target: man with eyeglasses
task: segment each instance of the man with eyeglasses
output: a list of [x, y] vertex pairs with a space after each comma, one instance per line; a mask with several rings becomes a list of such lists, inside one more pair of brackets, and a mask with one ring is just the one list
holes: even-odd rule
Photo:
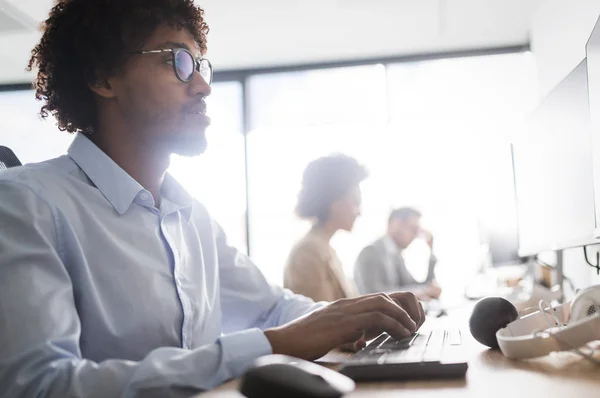
[[208, 389], [242, 374], [257, 357], [277, 352], [313, 360], [340, 346], [363, 347], [366, 340], [384, 331], [402, 339], [416, 330], [424, 320], [423, 309], [411, 293], [379, 294], [320, 304], [268, 283], [250, 259], [228, 245], [223, 231], [202, 206], [166, 173], [171, 153], [192, 156], [202, 153], [206, 146], [205, 131], [211, 121], [206, 115], [205, 98], [211, 94], [212, 67], [205, 57], [207, 28], [202, 11], [190, 0], [62, 0], [51, 10], [38, 45], [33, 50], [29, 67], [38, 69], [35, 85], [37, 99], [43, 100], [42, 116], [54, 115], [59, 129], [76, 134], [66, 156], [1, 172], [0, 178], [0, 397], [125, 397]]

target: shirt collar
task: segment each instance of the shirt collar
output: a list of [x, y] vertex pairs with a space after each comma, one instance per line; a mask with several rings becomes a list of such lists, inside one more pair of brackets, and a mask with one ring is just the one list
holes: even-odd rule
[[180, 209], [184, 218], [189, 222], [192, 212], [194, 200], [193, 198], [177, 180], [168, 173], [166, 172], [161, 189], [161, 195], [175, 205], [175, 210], [179, 211]]
[[140, 191], [145, 190], [141, 185], [121, 168], [114, 161], [83, 134], [78, 133], [68, 150], [68, 154], [112, 205], [119, 214], [123, 215], [128, 209]]
[[[119, 166], [114, 161], [83, 134], [78, 132], [67, 153], [111, 204], [120, 215], [124, 215], [141, 191], [145, 191], [149, 194], [139, 183]], [[193, 199], [177, 181], [167, 173], [161, 188], [161, 194], [174, 204], [177, 210], [184, 209], [183, 215], [189, 222]]]

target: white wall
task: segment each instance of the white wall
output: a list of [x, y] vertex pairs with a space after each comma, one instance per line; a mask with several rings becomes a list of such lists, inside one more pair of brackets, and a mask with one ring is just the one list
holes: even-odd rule
[[544, 96], [572, 71], [585, 57], [585, 45], [600, 14], [600, 0], [543, 0], [539, 6], [533, 18], [531, 29], [531, 47], [536, 59], [539, 75], [540, 98]]
[[[586, 56], [585, 48], [587, 41], [600, 14], [600, 0], [543, 0], [539, 6], [533, 18], [531, 30], [531, 47], [535, 58], [538, 71], [539, 87], [539, 97], [542, 98], [570, 73]], [[565, 274], [572, 279], [576, 287], [581, 288], [591, 284], [599, 284], [600, 280], [595, 271], [585, 263], [582, 248], [565, 250]], [[592, 248], [589, 251], [591, 259], [596, 257], [596, 249]]]

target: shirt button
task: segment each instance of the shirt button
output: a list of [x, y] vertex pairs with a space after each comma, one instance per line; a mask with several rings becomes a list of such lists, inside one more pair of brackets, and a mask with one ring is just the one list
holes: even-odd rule
[[140, 193], [140, 196], [139, 196], [141, 200], [145, 200], [144, 201], [149, 199], [149, 197], [148, 193], [144, 192]]

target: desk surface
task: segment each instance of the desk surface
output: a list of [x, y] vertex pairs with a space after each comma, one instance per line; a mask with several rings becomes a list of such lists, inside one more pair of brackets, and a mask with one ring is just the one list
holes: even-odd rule
[[[436, 397], [451, 398], [455, 397], [466, 398], [515, 398], [520, 397], [535, 398], [539, 397], [550, 398], [575, 398], [600, 397], [600, 368], [577, 355], [569, 352], [555, 353], [545, 357], [526, 361], [509, 360], [498, 351], [490, 350], [469, 338], [468, 345], [469, 368], [466, 379], [460, 380], [357, 383], [357, 389], [345, 397], [352, 398], [371, 398], [404, 396], [430, 398]], [[239, 398], [244, 397], [237, 391], [238, 381], [234, 380], [213, 391], [199, 395], [194, 398]], [[324, 359], [336, 361], [342, 353], [333, 353]]]

